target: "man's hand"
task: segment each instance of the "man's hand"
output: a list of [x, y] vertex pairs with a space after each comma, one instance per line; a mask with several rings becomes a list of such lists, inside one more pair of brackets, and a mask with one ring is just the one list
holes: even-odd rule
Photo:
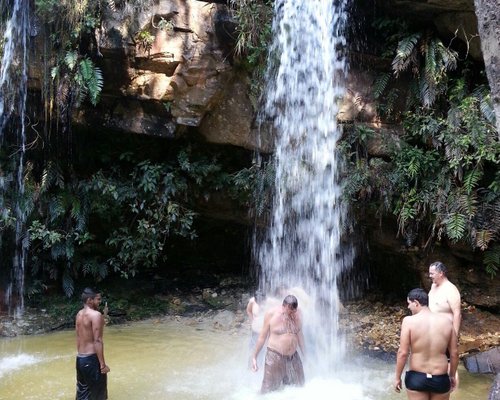
[[394, 388], [397, 393], [401, 393], [400, 392], [402, 388], [402, 385], [401, 378], [399, 378], [395, 380], [394, 384]]
[[101, 374], [108, 374], [106, 373], [110, 372], [110, 368], [106, 365], [105, 365], [101, 367], [100, 370]]
[[457, 381], [455, 377], [456, 376], [451, 376], [449, 377], [450, 381], [450, 391], [454, 391], [457, 387]]
[[256, 358], [257, 357], [253, 357], [252, 360], [252, 370], [255, 372], [259, 371], [258, 370], [258, 366]]

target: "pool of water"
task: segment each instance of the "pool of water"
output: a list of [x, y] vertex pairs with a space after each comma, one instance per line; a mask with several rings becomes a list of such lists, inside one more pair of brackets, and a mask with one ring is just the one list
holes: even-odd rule
[[[405, 399], [407, 395], [395, 393], [391, 387], [395, 365], [372, 359], [354, 358], [341, 371], [326, 373], [316, 376], [311, 375], [313, 360], [305, 360], [306, 384], [303, 388], [290, 388], [263, 396], [258, 394], [262, 377], [262, 371], [255, 373], [247, 370], [248, 354], [248, 338], [244, 335], [212, 329], [208, 324], [171, 320], [161, 322], [147, 321], [124, 326], [105, 327], [105, 359], [110, 368], [108, 388], [110, 400], [193, 400], [197, 399], [210, 400], [220, 399], [237, 400], [308, 400], [312, 399], [373, 400]], [[0, 339], [0, 400], [44, 400], [75, 399], [75, 336], [73, 330], [42, 335]], [[494, 377], [472, 374], [460, 369], [460, 387], [451, 398], [455, 400], [485, 400]]]

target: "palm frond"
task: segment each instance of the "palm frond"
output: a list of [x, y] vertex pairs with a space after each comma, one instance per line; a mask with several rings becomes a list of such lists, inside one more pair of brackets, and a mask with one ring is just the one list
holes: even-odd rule
[[421, 37], [421, 33], [419, 32], [402, 39], [398, 44], [396, 51], [396, 55], [392, 62], [392, 68], [395, 75], [398, 76], [400, 72], [406, 70], [411, 64], [413, 59], [415, 58], [411, 56], [416, 52], [418, 42]]
[[385, 90], [386, 89], [390, 79], [391, 75], [390, 73], [385, 73], [378, 76], [375, 81], [372, 88], [374, 97], [379, 98]]
[[482, 179], [483, 175], [483, 171], [481, 170], [476, 169], [471, 171], [467, 172], [464, 178], [463, 185], [465, 189], [467, 194], [470, 194], [477, 186], [480, 180]]
[[446, 231], [447, 235], [451, 240], [455, 242], [459, 240], [464, 238], [466, 230], [467, 218], [463, 214], [457, 213], [450, 213], [445, 221]]

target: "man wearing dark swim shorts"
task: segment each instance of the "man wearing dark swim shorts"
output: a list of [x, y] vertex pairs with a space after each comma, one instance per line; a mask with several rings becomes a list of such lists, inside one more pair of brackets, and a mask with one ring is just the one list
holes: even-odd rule
[[[401, 327], [400, 346], [398, 350], [394, 387], [397, 393], [402, 389], [401, 376], [409, 356], [409, 371], [406, 372], [405, 383], [408, 399], [413, 400], [448, 400], [451, 392], [456, 387], [455, 375], [458, 363], [457, 337], [451, 320], [446, 316], [440, 313], [432, 313], [428, 307], [428, 295], [423, 289], [414, 289], [408, 293], [407, 302], [412, 315], [404, 318]], [[448, 366], [447, 350], [450, 356], [449, 371]]]
[[97, 310], [101, 301], [101, 295], [87, 287], [82, 294], [82, 299], [84, 306], [77, 314], [75, 323], [76, 327], [77, 347], [78, 354], [76, 360], [77, 383], [76, 400], [104, 400], [108, 399], [107, 388], [107, 373], [111, 370], [106, 364], [104, 359], [103, 340], [103, 334], [104, 320], [103, 315]]
[[304, 386], [304, 375], [302, 363], [298, 352], [296, 352], [290, 356], [285, 356], [268, 347], [265, 359], [265, 368], [261, 391], [263, 393], [274, 391], [285, 385]]
[[257, 358], [267, 339], [268, 343], [264, 369], [264, 375], [261, 389], [261, 393], [265, 393], [276, 390], [285, 385], [295, 385], [302, 386], [304, 383], [304, 375], [302, 363], [297, 350], [299, 347], [304, 355], [304, 340], [302, 330], [301, 314], [298, 310], [298, 302], [296, 297], [292, 295], [287, 295], [283, 301], [282, 306], [273, 309], [266, 313], [263, 326], [257, 342], [252, 361], [252, 366], [254, 371], [258, 371]]
[[415, 371], [407, 371], [405, 375], [405, 384], [406, 388], [415, 391], [425, 392], [440, 393], [446, 393], [450, 391], [450, 380], [448, 374], [434, 375], [424, 373]]
[[77, 382], [77, 391], [76, 400], [82, 400], [107, 399], [107, 374], [101, 373], [99, 361], [97, 355], [95, 354], [85, 356], [78, 354], [76, 360]]

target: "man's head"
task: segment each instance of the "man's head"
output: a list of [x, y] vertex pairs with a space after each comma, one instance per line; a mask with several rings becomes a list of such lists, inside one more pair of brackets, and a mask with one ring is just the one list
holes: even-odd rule
[[84, 305], [88, 305], [90, 307], [94, 309], [97, 309], [100, 304], [101, 300], [101, 294], [98, 292], [90, 288], [85, 288], [82, 293], [81, 298]]
[[292, 295], [287, 295], [284, 299], [282, 305], [285, 310], [289, 313], [295, 313], [298, 307], [298, 301], [296, 297]]
[[428, 295], [422, 288], [417, 288], [410, 291], [407, 296], [408, 307], [413, 314], [419, 311], [421, 307], [428, 307]]
[[445, 265], [441, 262], [440, 261], [436, 261], [429, 266], [429, 276], [433, 283], [439, 284], [440, 283], [446, 278], [447, 273], [447, 269]]

